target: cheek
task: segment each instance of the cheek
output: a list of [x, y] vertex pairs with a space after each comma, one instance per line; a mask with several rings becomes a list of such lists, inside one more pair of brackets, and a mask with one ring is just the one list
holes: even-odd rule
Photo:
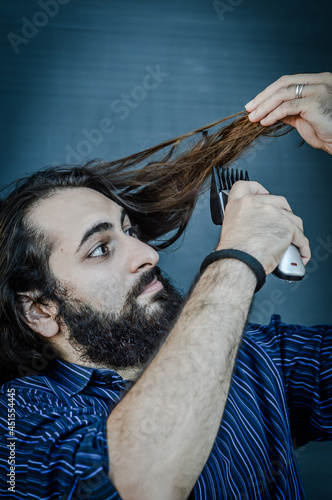
[[50, 262], [52, 271], [64, 286], [75, 299], [87, 303], [100, 309], [111, 312], [120, 310], [125, 302], [126, 290], [123, 277], [121, 277], [117, 269], [112, 270], [105, 266], [96, 269], [91, 267], [84, 268], [71, 262], [64, 262], [63, 255], [53, 257], [52, 262]]
[[103, 280], [92, 284], [89, 289], [89, 294], [91, 303], [100, 308], [109, 312], [115, 312], [122, 308], [125, 300], [125, 290], [121, 287], [119, 283], [110, 281], [105, 281]]

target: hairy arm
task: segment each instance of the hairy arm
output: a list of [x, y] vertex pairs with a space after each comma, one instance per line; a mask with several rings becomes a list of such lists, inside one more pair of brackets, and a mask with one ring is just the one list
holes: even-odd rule
[[126, 397], [114, 410], [109, 418], [108, 437], [112, 479], [124, 499], [181, 499], [187, 497], [207, 459], [215, 439], [225, 405], [236, 353], [240, 341], [256, 283], [255, 276], [245, 264], [233, 260], [216, 262], [207, 269], [184, 308], [180, 317], [163, 347]]
[[[253, 273], [244, 263], [231, 259], [214, 262], [206, 270], [198, 282], [168, 338], [152, 362], [126, 396], [113, 411], [108, 420], [108, 444], [110, 464], [110, 478], [124, 500], [157, 498], [161, 500], [186, 499], [206, 462], [214, 442], [225, 406], [236, 355], [257, 281]], [[266, 271], [271, 272], [291, 241], [299, 246], [303, 257], [307, 260], [308, 246], [300, 227], [300, 223], [290, 211], [287, 203], [283, 198], [266, 196], [267, 191], [256, 183], [240, 183], [231, 190], [228, 202], [222, 236], [217, 249], [234, 247], [249, 252], [261, 261]], [[278, 231], [274, 225], [274, 220], [279, 220]]]

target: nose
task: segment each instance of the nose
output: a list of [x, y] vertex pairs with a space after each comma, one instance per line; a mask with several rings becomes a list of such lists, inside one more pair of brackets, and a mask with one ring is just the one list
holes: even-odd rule
[[154, 250], [151, 246], [145, 243], [134, 237], [128, 236], [126, 238], [127, 250], [128, 268], [131, 273], [136, 273], [146, 271], [156, 266], [159, 260], [159, 256], [158, 252]]

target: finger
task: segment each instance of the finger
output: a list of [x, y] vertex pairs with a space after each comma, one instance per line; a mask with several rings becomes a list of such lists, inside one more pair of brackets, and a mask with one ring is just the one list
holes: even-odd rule
[[288, 217], [292, 225], [293, 233], [291, 242], [299, 249], [304, 265], [310, 260], [311, 254], [309, 242], [304, 233], [303, 227], [303, 223], [302, 219], [294, 214], [287, 211], [283, 211], [282, 215]]
[[288, 216], [292, 223], [292, 224], [296, 225], [301, 232], [303, 232], [303, 222], [301, 218], [293, 213], [294, 212], [285, 211], [288, 213], [283, 212], [283, 216], [284, 215]]
[[294, 101], [285, 102], [269, 113], [262, 119], [260, 121], [261, 125], [267, 126], [271, 125], [287, 117], [292, 116], [299, 115], [304, 116], [309, 111], [312, 106], [312, 102], [308, 100], [303, 99], [299, 99]]
[[292, 242], [299, 250], [302, 260], [305, 266], [307, 264], [311, 257], [311, 252], [310, 248], [309, 241], [305, 236], [302, 230], [296, 225], [295, 224]]
[[308, 85], [315, 84], [324, 83], [328, 85], [332, 85], [332, 74], [328, 72], [313, 74], [301, 74], [289, 75], [283, 76], [276, 81], [270, 85], [264, 90], [257, 95], [254, 99], [245, 105], [246, 111], [252, 111], [258, 107], [261, 103], [277, 92], [280, 88], [286, 88], [293, 85], [302, 84]]
[[306, 105], [309, 106], [312, 101], [321, 95], [327, 92], [329, 87], [325, 84], [319, 83], [320, 84], [308, 85], [304, 85], [301, 95], [301, 98], [296, 98], [296, 92], [297, 84], [281, 88], [274, 94], [261, 103], [255, 110], [248, 115], [249, 119], [254, 122], [260, 121], [264, 125], [268, 124], [262, 122], [267, 116], [286, 102], [292, 103], [298, 115], [302, 111], [306, 110]]
[[[287, 87], [283, 87], [279, 89], [274, 93], [268, 97], [253, 110], [248, 116], [251, 121], [256, 122], [260, 121], [270, 113], [281, 105], [285, 102], [299, 101], [299, 99], [296, 99], [296, 89], [297, 85], [292, 84]], [[302, 90], [301, 99], [307, 98], [309, 96], [316, 90], [316, 86], [310, 85], [305, 85]]]
[[254, 99], [245, 105], [246, 109], [250, 111], [254, 109], [259, 105], [266, 99], [277, 92], [281, 88], [299, 84], [306, 84], [304, 85], [323, 83], [330, 85], [332, 84], [332, 74], [327, 72], [323, 73], [315, 74], [301, 74], [289, 75], [283, 76], [276, 81], [270, 85], [264, 90], [257, 95]]
[[229, 194], [229, 197], [237, 199], [249, 194], [254, 195], [260, 194], [265, 195], [270, 194], [262, 185], [255, 181], [236, 181], [232, 187]]

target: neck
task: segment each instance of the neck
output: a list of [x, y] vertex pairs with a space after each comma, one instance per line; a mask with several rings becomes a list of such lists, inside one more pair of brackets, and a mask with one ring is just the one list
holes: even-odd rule
[[119, 369], [101, 364], [97, 364], [92, 362], [79, 360], [68, 359], [66, 360], [79, 365], [91, 368], [102, 369], [109, 369], [113, 370], [119, 374], [124, 380], [136, 381], [143, 370], [143, 366], [128, 367]]
[[125, 380], [129, 380], [136, 381], [139, 376], [143, 370], [143, 366], [139, 365], [139, 366], [120, 368], [119, 369], [101, 364], [94, 363], [90, 361], [84, 361], [83, 362], [76, 349], [71, 346], [68, 341], [62, 337], [57, 339], [56, 346], [60, 350], [61, 354], [61, 358], [65, 361], [73, 363], [82, 366], [91, 368], [102, 369], [111, 369], [115, 371]]

